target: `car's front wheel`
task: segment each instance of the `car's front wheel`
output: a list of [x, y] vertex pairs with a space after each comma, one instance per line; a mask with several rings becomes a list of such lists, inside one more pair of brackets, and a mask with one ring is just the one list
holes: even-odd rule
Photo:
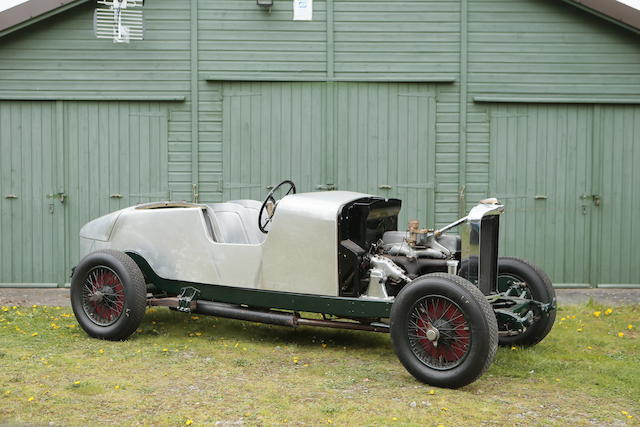
[[143, 274], [138, 266], [129, 256], [124, 253], [112, 250], [100, 250], [87, 255], [77, 266], [71, 279], [71, 298], [72, 308], [78, 322], [88, 335], [97, 338], [109, 340], [123, 340], [130, 336], [138, 327], [145, 313], [146, 301], [146, 286]]
[[497, 347], [498, 335], [496, 319], [491, 307], [482, 293], [468, 281], [458, 276], [441, 273], [435, 273], [419, 277], [404, 287], [397, 296], [392, 307], [390, 322], [391, 337], [394, 349], [399, 359], [406, 369], [418, 380], [438, 387], [457, 388], [472, 383], [486, 371], [494, 359]]

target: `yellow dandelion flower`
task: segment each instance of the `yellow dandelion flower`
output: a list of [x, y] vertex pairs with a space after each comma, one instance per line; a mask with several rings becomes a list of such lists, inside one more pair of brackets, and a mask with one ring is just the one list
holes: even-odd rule
[[195, 336], [202, 336], [202, 333], [200, 332], [195, 332]]
[[597, 318], [601, 316], [601, 311], [594, 311], [593, 314], [593, 316]]
[[52, 329], [58, 329], [61, 327], [57, 325], [58, 324], [52, 323], [50, 325]]
[[448, 408], [444, 407], [440, 409], [445, 412], [448, 411]]
[[327, 344], [325, 343], [323, 343], [321, 344], [322, 348], [327, 348]]
[[120, 386], [119, 385], [115, 385], [114, 388], [115, 390], [119, 390], [120, 388]]
[[438, 424], [437, 427], [444, 427], [444, 424]]
[[631, 330], [635, 327], [631, 324], [628, 324], [627, 327], [628, 330]]
[[199, 316], [191, 316], [191, 319], [194, 320], [199, 320]]
[[564, 317], [563, 317], [559, 320], [564, 321], [567, 319]]
[[428, 394], [431, 395], [435, 395], [436, 393], [436, 391], [432, 389], [428, 391]]
[[556, 383], [557, 382], [560, 382], [560, 378], [555, 378]]
[[33, 337], [35, 337], [39, 335], [37, 334], [39, 333], [35, 332], [30, 335]]
[[632, 419], [633, 417], [633, 416], [629, 414], [628, 416], [627, 414], [627, 418], [629, 419]]
[[515, 346], [511, 346], [511, 350], [514, 351], [512, 350], [517, 350], [517, 347]]
[[609, 315], [613, 313], [613, 310], [611, 308], [607, 308], [604, 312], [605, 315]]
[[162, 350], [163, 352], [167, 352], [170, 351], [166, 348], [163, 348]]
[[578, 327], [577, 332], [582, 332], [583, 330], [583, 328], [579, 328]]
[[104, 349], [100, 348], [102, 349], [100, 349], [97, 351], [101, 354], [104, 354]]
[[592, 347], [591, 346], [587, 346], [587, 349], [592, 350]]
[[193, 424], [193, 421], [191, 419], [188, 419], [185, 421], [185, 425], [189, 425]]
[[74, 385], [78, 385], [82, 382], [79, 381], [74, 381]]
[[6, 312], [9, 311], [9, 308], [5, 306], [2, 306], [2, 311]]
[[296, 357], [295, 356], [292, 360], [294, 364], [298, 364], [299, 363], [299, 359]]
[[303, 364], [303, 367], [309, 367], [309, 365], [310, 364], [307, 363]]
[[331, 424], [334, 422], [330, 419], [327, 419], [327, 424]]
[[621, 413], [623, 415], [628, 415], [628, 412], [624, 410], [622, 410]]
[[34, 397], [30, 397], [26, 400], [30, 402], [34, 400], [36, 399]]
[[151, 313], [157, 312], [156, 311], [156, 309], [154, 308], [149, 308], [148, 312]]
[[576, 319], [576, 315], [572, 315], [571, 318], [572, 319], [576, 320], [574, 319]]
[[398, 421], [398, 418], [396, 417], [392, 417], [393, 422], [394, 421]]
[[32, 305], [32, 308], [37, 308], [38, 306], [39, 305], [34, 305], [36, 304]]
[[624, 332], [618, 332], [617, 336], [622, 338], [625, 335]]
[[6, 390], [4, 394], [7, 395], [9, 395], [13, 392], [10, 390]]
[[15, 310], [18, 308], [18, 307], [14, 305], [13, 307], [12, 305], [12, 309]]

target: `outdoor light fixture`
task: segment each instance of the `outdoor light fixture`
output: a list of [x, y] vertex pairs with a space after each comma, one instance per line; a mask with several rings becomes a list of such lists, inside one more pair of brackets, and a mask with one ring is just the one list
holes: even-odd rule
[[273, 0], [256, 0], [256, 4], [260, 7], [264, 9], [269, 12], [270, 12], [273, 5]]

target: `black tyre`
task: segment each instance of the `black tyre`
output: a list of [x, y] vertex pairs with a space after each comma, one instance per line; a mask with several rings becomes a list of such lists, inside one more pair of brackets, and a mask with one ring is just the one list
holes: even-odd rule
[[146, 301], [146, 284], [142, 273], [136, 263], [126, 254], [113, 250], [102, 250], [91, 253], [84, 258], [75, 269], [71, 282], [71, 300], [73, 311], [78, 322], [88, 335], [95, 338], [117, 341], [126, 339], [137, 329], [145, 313]]
[[[523, 283], [524, 297], [532, 299], [546, 304], [555, 301], [555, 292], [549, 278], [543, 270], [523, 259], [512, 257], [499, 257], [498, 262], [498, 292], [504, 292], [516, 282]], [[544, 313], [539, 307], [533, 307], [534, 324], [518, 335], [502, 335], [499, 339], [499, 345], [510, 346], [516, 345], [523, 346], [535, 345], [547, 336], [555, 322], [556, 308]]]
[[482, 375], [492, 363], [497, 349], [498, 335], [495, 315], [486, 299], [478, 289], [466, 280], [458, 276], [441, 273], [434, 273], [419, 277], [403, 288], [396, 298], [391, 310], [390, 329], [394, 351], [405, 368], [418, 380], [438, 387], [457, 388], [470, 384]]

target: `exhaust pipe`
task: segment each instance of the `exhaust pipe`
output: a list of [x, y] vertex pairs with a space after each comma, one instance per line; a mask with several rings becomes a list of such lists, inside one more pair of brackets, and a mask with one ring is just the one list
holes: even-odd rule
[[[311, 319], [299, 317], [297, 314], [270, 310], [262, 310], [246, 308], [238, 305], [200, 300], [189, 302], [189, 312], [196, 314], [209, 315], [218, 317], [291, 327], [304, 326], [324, 327], [331, 328], [356, 330], [389, 333], [389, 326], [383, 323], [362, 324], [349, 321], [337, 321], [321, 319]], [[148, 298], [148, 305], [153, 306], [166, 306], [176, 310], [179, 306], [179, 299], [175, 297], [167, 297], [165, 298]]]

